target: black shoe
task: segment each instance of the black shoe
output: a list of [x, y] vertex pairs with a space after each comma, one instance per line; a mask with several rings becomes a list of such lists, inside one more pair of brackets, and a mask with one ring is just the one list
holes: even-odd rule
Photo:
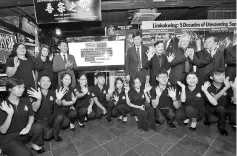
[[196, 129], [196, 127], [190, 127], [190, 131], [195, 131]]
[[206, 120], [204, 120], [203, 123], [204, 125], [209, 127], [210, 125], [210, 123]]
[[188, 124], [189, 123], [184, 123], [183, 121], [183, 126], [187, 126]]
[[112, 119], [107, 117], [106, 118], [109, 123], [113, 123]]
[[42, 148], [38, 150], [36, 150], [31, 147], [31, 149], [35, 151], [39, 154], [41, 154], [45, 152], [45, 150], [42, 146]]
[[175, 130], [176, 128], [175, 124], [172, 122], [168, 124], [171, 129]]
[[71, 131], [75, 132], [76, 128], [74, 127], [75, 128], [70, 128]]
[[53, 135], [53, 140], [54, 138], [55, 142], [61, 142], [62, 140], [63, 139], [59, 136], [57, 136]]
[[218, 126], [219, 131], [221, 135], [226, 136], [228, 136], [228, 132], [226, 131], [225, 126]]
[[83, 124], [78, 126], [81, 128], [85, 128], [85, 125]]

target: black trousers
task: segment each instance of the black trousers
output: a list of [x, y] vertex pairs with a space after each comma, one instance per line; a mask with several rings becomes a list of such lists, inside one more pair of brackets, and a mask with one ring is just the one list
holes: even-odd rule
[[73, 109], [71, 109], [66, 112], [64, 113], [66, 114], [62, 114], [63, 116], [62, 129], [65, 129], [69, 127], [70, 123], [75, 123], [77, 120], [77, 111]]
[[229, 120], [231, 124], [232, 125], [236, 126], [236, 104], [230, 104], [227, 108], [227, 115]]
[[167, 119], [167, 124], [169, 124], [174, 121], [175, 117], [175, 110], [172, 108], [166, 108], [162, 109], [158, 108], [154, 108], [155, 118], [156, 121], [160, 124], [164, 124]]
[[[95, 118], [97, 119], [101, 119], [103, 115], [103, 112], [101, 108], [100, 108], [96, 105], [93, 106], [93, 110], [95, 113]], [[107, 109], [108, 109], [108, 102], [104, 103], [101, 103], [103, 106], [104, 107]]]
[[84, 107], [80, 108], [76, 108], [77, 112], [77, 115], [79, 122], [83, 124], [85, 121], [85, 117], [87, 117], [89, 119], [94, 119], [96, 115], [94, 111], [92, 110], [93, 111], [89, 114], [87, 114], [88, 110], [88, 108], [82, 108]]
[[207, 108], [207, 113], [205, 114], [206, 120], [212, 124], [213, 124], [217, 123], [221, 125], [225, 125], [225, 121], [227, 117], [227, 112], [226, 108], [225, 108], [222, 106], [217, 106], [214, 108]]
[[156, 128], [154, 114], [154, 110], [153, 108], [149, 106], [145, 106], [145, 111], [140, 109], [134, 108], [132, 108], [132, 114], [133, 116], [137, 116], [138, 120], [138, 129], [142, 129], [146, 131], [147, 131], [149, 127], [150, 128], [155, 130]]
[[31, 142], [40, 146], [44, 144], [43, 135], [43, 126], [39, 124], [33, 124], [31, 128], [31, 129], [28, 134], [24, 135], [19, 135], [13, 139], [12, 139], [8, 141], [2, 146], [1, 147], [3, 154], [5, 154], [8, 156], [33, 156], [31, 151], [26, 145], [26, 143]]
[[59, 136], [60, 129], [61, 129], [64, 118], [65, 117], [61, 114], [58, 114], [54, 113], [50, 118], [46, 120], [36, 121], [38, 123], [42, 125], [44, 130], [43, 136], [44, 140], [49, 141], [47, 140], [51, 140], [53, 135], [58, 136]]
[[108, 103], [107, 116], [109, 118], [111, 118], [111, 116], [113, 117], [117, 117], [122, 115], [123, 117], [127, 117], [126, 116], [131, 110], [131, 108], [126, 104], [122, 104], [114, 105], [114, 104], [112, 101]]
[[175, 113], [176, 117], [176, 121], [181, 125], [186, 118], [191, 118], [189, 119], [196, 118], [198, 122], [199, 121], [201, 121], [202, 120], [204, 116], [204, 112], [192, 106], [184, 106], [180, 107], [179, 109], [177, 109]]

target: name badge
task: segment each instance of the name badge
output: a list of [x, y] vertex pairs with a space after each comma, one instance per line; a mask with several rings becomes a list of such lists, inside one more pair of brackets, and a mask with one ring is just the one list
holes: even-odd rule
[[49, 99], [51, 101], [53, 101], [54, 99], [51, 95]]
[[103, 93], [106, 94], [106, 93], [105, 89]]
[[200, 98], [202, 96], [200, 95], [202, 94], [198, 93], [195, 95]]
[[25, 111], [28, 111], [28, 107], [26, 105], [24, 108]]

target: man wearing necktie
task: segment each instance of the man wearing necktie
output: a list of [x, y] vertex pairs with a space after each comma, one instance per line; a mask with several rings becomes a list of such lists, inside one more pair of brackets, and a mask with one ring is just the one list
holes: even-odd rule
[[125, 69], [126, 79], [129, 83], [130, 87], [132, 87], [133, 81], [134, 78], [137, 77], [139, 78], [142, 84], [142, 88], [144, 89], [146, 81], [148, 75], [148, 71], [142, 67], [144, 66], [144, 65], [147, 61], [147, 57], [146, 52], [148, 51], [148, 47], [145, 46], [141, 44], [142, 40], [142, 38], [141, 33], [137, 31], [134, 35], [133, 33], [134, 46], [129, 48], [127, 52]]
[[75, 68], [77, 67], [75, 59], [73, 55], [68, 54], [68, 45], [66, 41], [60, 40], [58, 43], [58, 47], [60, 50], [60, 54], [55, 56], [53, 60], [53, 71], [57, 73], [58, 73], [58, 85], [61, 86], [61, 75], [66, 72], [70, 74], [72, 77], [72, 81], [71, 83], [73, 87], [76, 85], [76, 81], [74, 71]]
[[204, 43], [204, 49], [195, 53], [194, 55], [190, 55], [189, 58], [190, 63], [196, 66], [197, 66], [197, 71], [199, 78], [199, 84], [203, 85], [202, 84], [206, 81], [209, 81], [209, 77], [208, 76], [209, 72], [215, 69], [220, 69], [224, 70], [225, 68], [224, 58], [224, 54], [223, 51], [219, 51], [217, 48], [217, 38], [213, 36], [207, 37]]

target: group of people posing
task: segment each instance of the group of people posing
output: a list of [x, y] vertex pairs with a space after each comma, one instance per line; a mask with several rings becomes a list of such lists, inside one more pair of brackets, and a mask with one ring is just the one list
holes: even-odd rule
[[[119, 78], [115, 79], [113, 90], [106, 85], [105, 73], [99, 72], [95, 74], [97, 84], [91, 87], [88, 86], [88, 79], [85, 73], [74, 74], [74, 70], [76, 66], [75, 58], [68, 53], [68, 45], [66, 41], [60, 40], [58, 44], [60, 54], [55, 55], [51, 54], [48, 48], [44, 46], [40, 49], [40, 53], [36, 58], [32, 58], [26, 51], [24, 44], [20, 43], [16, 44], [6, 64], [6, 72], [9, 78], [5, 88], [9, 94], [4, 101], [1, 101], [0, 112], [0, 148], [2, 152], [8, 156], [16, 156], [20, 155], [29, 156], [33, 155], [31, 149], [40, 153], [44, 153], [43, 142], [53, 139], [57, 142], [62, 141], [59, 130], [69, 128], [73, 131], [76, 131], [75, 123], [77, 122], [80, 128], [84, 128], [86, 120], [101, 119], [104, 114], [108, 122], [113, 123], [113, 118], [117, 117], [119, 121], [125, 124], [128, 120], [128, 113], [135, 118], [139, 129], [146, 131], [150, 129], [156, 130], [156, 125], [160, 125], [166, 123], [171, 129], [176, 129], [175, 121], [182, 126], [190, 124], [190, 130], [195, 131], [197, 126], [197, 122], [202, 121], [206, 125], [217, 123], [220, 133], [225, 136], [229, 134], [225, 128], [227, 118], [235, 130], [236, 124], [236, 46], [225, 49], [225, 54], [216, 48], [216, 38], [211, 36], [206, 39], [202, 50], [199, 42], [196, 42], [197, 48], [190, 47], [190, 36], [184, 33], [178, 41], [172, 40], [166, 35], [166, 41], [157, 41], [153, 47], [149, 48], [141, 44], [142, 40], [140, 32], [136, 32], [133, 36], [134, 46], [128, 49], [126, 56], [125, 79]], [[52, 87], [55, 72], [58, 76], [58, 85]], [[29, 144], [32, 149], [28, 148], [25, 144]], [[129, 81], [129, 87], [125, 85]]]

